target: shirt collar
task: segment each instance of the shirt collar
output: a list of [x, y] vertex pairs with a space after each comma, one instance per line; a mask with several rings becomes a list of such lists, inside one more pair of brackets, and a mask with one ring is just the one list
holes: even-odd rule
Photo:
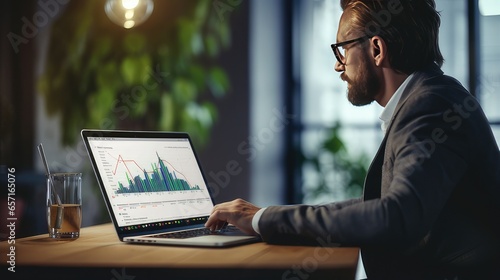
[[381, 128], [384, 133], [385, 133], [391, 122], [394, 112], [403, 92], [413, 76], [413, 74], [409, 75], [405, 80], [399, 87], [390, 99], [383, 110], [379, 117], [382, 121]]

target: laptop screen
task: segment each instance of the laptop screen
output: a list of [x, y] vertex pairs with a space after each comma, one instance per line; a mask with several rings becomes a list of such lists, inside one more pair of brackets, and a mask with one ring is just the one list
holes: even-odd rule
[[152, 229], [203, 223], [212, 210], [213, 203], [190, 141], [186, 134], [174, 134], [174, 137], [164, 137], [160, 136], [143, 138], [135, 136], [129, 138], [119, 134], [99, 137], [84, 137], [97, 175], [110, 210], [117, 226], [124, 230], [133, 230], [148, 227]]

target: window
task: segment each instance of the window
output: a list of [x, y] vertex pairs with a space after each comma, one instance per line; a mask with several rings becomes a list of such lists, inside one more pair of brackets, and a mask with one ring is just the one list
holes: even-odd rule
[[479, 61], [478, 94], [483, 108], [492, 126], [497, 142], [500, 142], [500, 69], [498, 66], [500, 62], [500, 38], [498, 35], [498, 28], [500, 25], [500, 2], [493, 0], [479, 0], [479, 43]]
[[[331, 129], [337, 122], [341, 124], [339, 135], [343, 139], [350, 156], [354, 158], [364, 154], [371, 161], [383, 137], [379, 117], [382, 109], [377, 103], [362, 107], [355, 107], [348, 102], [346, 96], [346, 84], [340, 80], [339, 75], [334, 69], [335, 58], [330, 48], [330, 43], [335, 43], [338, 24], [342, 12], [338, 0], [299, 0], [294, 8], [299, 11], [298, 15], [295, 34], [299, 37], [298, 42], [297, 63], [299, 72], [296, 83], [300, 86], [300, 104], [301, 120], [296, 133], [300, 134], [302, 154], [307, 157], [315, 155]], [[479, 29], [479, 39], [473, 43], [478, 44], [479, 62], [476, 93], [492, 125], [497, 141], [500, 140], [500, 80], [500, 39], [496, 30], [500, 24], [500, 15], [481, 15], [479, 7], [475, 5], [476, 9], [473, 15], [478, 19]], [[468, 4], [479, 5], [476, 0], [436, 0], [437, 8], [441, 13], [440, 46], [446, 62], [442, 68], [445, 73], [456, 78], [468, 89], [470, 78], [469, 63], [468, 30], [470, 21], [474, 19], [469, 16]], [[311, 163], [301, 166], [302, 181], [297, 189], [303, 191], [305, 203], [319, 203], [346, 199], [348, 195], [334, 172], [326, 174], [330, 193], [318, 196], [310, 196], [318, 184], [320, 175]], [[499, 1], [480, 0], [479, 4], [484, 6], [487, 1], [491, 6], [485, 10], [491, 11], [500, 6]], [[319, 159], [328, 163], [329, 157], [325, 155], [319, 155]]]
[[[339, 135], [346, 145], [347, 151], [355, 157], [365, 154], [367, 158], [372, 158], [375, 154], [379, 144], [383, 137], [378, 119], [382, 109], [377, 103], [362, 107], [356, 107], [349, 103], [346, 97], [347, 85], [339, 78], [340, 74], [334, 71], [334, 66], [336, 60], [330, 48], [330, 44], [335, 43], [339, 20], [342, 13], [338, 0], [321, 0], [309, 1], [300, 1], [300, 43], [299, 48], [301, 99], [301, 150], [305, 157], [310, 157], [314, 156], [332, 128], [338, 123], [340, 124]], [[344, 191], [341, 178], [333, 171], [322, 175], [310, 164], [304, 164], [302, 170], [304, 203], [320, 203], [330, 201], [344, 200], [348, 196]], [[309, 194], [314, 192], [320, 180], [319, 176], [326, 176], [330, 194], [323, 193], [315, 196]], [[332, 165], [331, 155], [324, 153], [318, 155], [318, 159], [325, 165]]]

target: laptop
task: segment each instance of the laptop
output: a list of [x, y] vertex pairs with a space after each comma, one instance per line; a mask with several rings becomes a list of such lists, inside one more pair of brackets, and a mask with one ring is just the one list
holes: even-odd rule
[[189, 135], [181, 132], [102, 130], [82, 129], [81, 135], [86, 148], [103, 197], [119, 238], [122, 242], [191, 246], [220, 247], [234, 246], [259, 241], [260, 237], [248, 235], [231, 226], [213, 233], [204, 227], [214, 205], [214, 201], [207, 184]]

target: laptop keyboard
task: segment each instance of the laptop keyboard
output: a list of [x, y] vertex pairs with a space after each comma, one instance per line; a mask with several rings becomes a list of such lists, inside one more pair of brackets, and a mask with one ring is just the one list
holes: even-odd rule
[[207, 228], [203, 228], [185, 231], [176, 232], [160, 234], [154, 235], [149, 237], [160, 238], [169, 238], [180, 239], [191, 238], [206, 235], [215, 235], [228, 233], [237, 231], [239, 230], [235, 227], [233, 226], [229, 226], [220, 231], [211, 231]]

